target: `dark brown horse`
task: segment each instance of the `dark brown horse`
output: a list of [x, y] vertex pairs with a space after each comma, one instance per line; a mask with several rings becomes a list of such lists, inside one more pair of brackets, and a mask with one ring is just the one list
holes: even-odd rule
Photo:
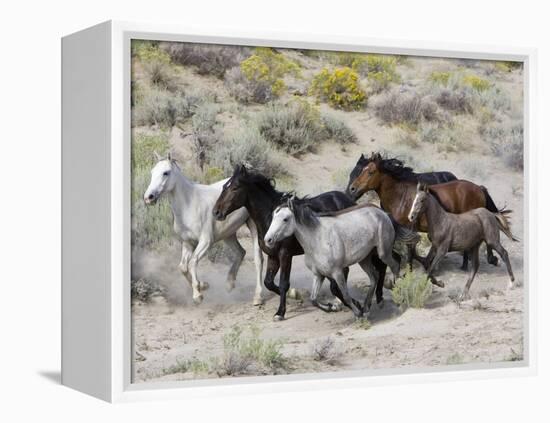
[[[408, 221], [408, 215], [415, 197], [418, 179], [410, 167], [406, 167], [401, 161], [395, 158], [384, 158], [380, 153], [373, 153], [367, 164], [356, 178], [349, 186], [349, 193], [355, 200], [369, 190], [373, 190], [379, 195], [381, 207], [392, 215], [399, 224], [406, 225]], [[447, 212], [458, 214], [477, 208], [485, 208], [494, 213], [502, 212], [495, 205], [486, 188], [465, 180], [457, 180], [431, 186], [430, 190]], [[428, 232], [428, 227], [426, 219], [423, 215], [416, 224], [416, 229], [422, 232]], [[497, 265], [499, 260], [492, 254], [492, 250], [488, 245], [487, 250], [487, 259], [490, 264]], [[425, 267], [429, 265], [425, 260], [417, 255], [413, 246], [409, 259], [415, 258], [421, 262]], [[468, 256], [464, 253], [463, 269], [467, 270]]]
[[[276, 190], [271, 180], [261, 174], [247, 170], [245, 166], [237, 166], [232, 176], [225, 185], [213, 209], [214, 216], [219, 220], [225, 219], [228, 214], [242, 207], [247, 209], [258, 230], [260, 247], [268, 256], [267, 270], [264, 281], [266, 288], [280, 296], [280, 305], [273, 319], [283, 320], [286, 312], [286, 298], [290, 285], [290, 275], [292, 263], [292, 257], [304, 254], [302, 247], [294, 236], [285, 239], [271, 247], [266, 246], [263, 239], [271, 223], [273, 211], [287, 198], [288, 194]], [[333, 191], [302, 200], [312, 210], [318, 213], [341, 210], [356, 205], [344, 192]], [[381, 304], [383, 283], [386, 270], [386, 266], [375, 253], [372, 261], [378, 272], [378, 280], [376, 286], [376, 302]], [[345, 301], [335, 281], [329, 279], [331, 291], [344, 305], [350, 306]], [[317, 302], [315, 305], [325, 311], [336, 311], [339, 307], [335, 304], [325, 304]], [[281, 272], [278, 287], [273, 281], [280, 268]], [[344, 271], [347, 279], [348, 268]]]

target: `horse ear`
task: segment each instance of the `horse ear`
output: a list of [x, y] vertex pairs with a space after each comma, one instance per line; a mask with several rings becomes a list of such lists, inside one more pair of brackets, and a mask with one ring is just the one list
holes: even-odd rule
[[247, 168], [245, 164], [241, 164], [241, 173], [245, 175], [247, 174]]
[[172, 156], [170, 150], [167, 155], [167, 160], [172, 161]]
[[162, 160], [162, 157], [160, 156], [156, 150], [154, 150], [153, 153], [153, 155], [155, 159], [157, 162]]
[[365, 158], [364, 154], [361, 154], [360, 160], [364, 160]]
[[417, 185], [417, 192], [423, 190], [423, 186], [421, 182], [418, 182]]
[[423, 191], [428, 192], [428, 186], [427, 184], [423, 184]]

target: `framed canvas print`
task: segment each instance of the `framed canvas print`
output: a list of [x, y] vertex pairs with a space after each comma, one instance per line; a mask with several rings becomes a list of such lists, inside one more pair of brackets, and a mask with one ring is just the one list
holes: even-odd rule
[[62, 381], [66, 385], [109, 401], [308, 388], [312, 386], [350, 386], [528, 374], [536, 369], [533, 331], [536, 281], [530, 247], [533, 242], [534, 141], [531, 134], [534, 51], [516, 49], [282, 34], [233, 34], [150, 25], [108, 22], [63, 38], [63, 246]]

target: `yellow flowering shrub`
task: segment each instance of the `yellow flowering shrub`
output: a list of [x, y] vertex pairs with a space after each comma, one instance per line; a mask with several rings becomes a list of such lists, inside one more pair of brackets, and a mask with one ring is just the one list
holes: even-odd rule
[[468, 75], [463, 76], [463, 83], [468, 86], [469, 86], [479, 92], [485, 91], [489, 89], [491, 87], [491, 83], [487, 80], [472, 74]]
[[282, 54], [277, 52], [270, 48], [256, 48], [253, 55], [241, 62], [240, 67], [242, 73], [248, 81], [259, 83], [268, 84], [274, 96], [280, 96], [286, 87], [283, 78], [289, 74], [296, 76], [300, 76], [300, 68], [298, 64], [288, 59]]
[[429, 78], [430, 81], [434, 83], [443, 85], [447, 85], [449, 81], [451, 76], [451, 72], [441, 72], [435, 71], [433, 72], [432, 72]]
[[340, 67], [331, 72], [326, 67], [314, 77], [309, 91], [310, 95], [315, 95], [321, 100], [329, 103], [332, 107], [339, 108], [346, 110], [358, 109], [364, 106], [367, 99], [366, 93], [361, 86], [358, 73], [349, 67]]

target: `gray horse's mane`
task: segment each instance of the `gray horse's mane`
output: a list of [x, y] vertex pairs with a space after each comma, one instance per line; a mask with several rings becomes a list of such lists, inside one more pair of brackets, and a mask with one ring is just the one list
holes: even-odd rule
[[281, 207], [285, 206], [289, 208], [293, 213], [297, 223], [303, 225], [307, 227], [314, 228], [320, 224], [319, 215], [306, 203], [307, 197], [301, 198], [294, 197], [294, 198], [289, 199], [286, 205], [284, 203]]

